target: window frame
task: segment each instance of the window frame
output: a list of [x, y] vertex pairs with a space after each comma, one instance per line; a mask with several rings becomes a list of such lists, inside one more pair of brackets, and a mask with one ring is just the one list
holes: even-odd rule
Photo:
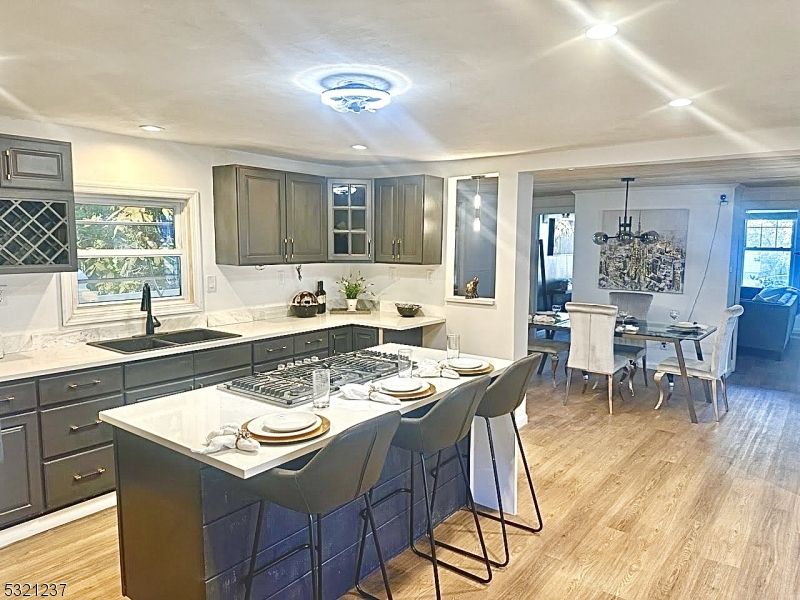
[[[199, 192], [189, 189], [153, 188], [82, 183], [74, 185], [75, 204], [118, 204], [154, 206], [158, 203], [171, 204], [175, 209], [175, 234], [176, 250], [154, 252], [181, 257], [181, 279], [182, 297], [153, 298], [154, 311], [160, 316], [172, 316], [202, 312], [202, 253], [199, 216]], [[101, 322], [138, 320], [142, 314], [137, 300], [120, 301], [91, 304], [79, 304], [77, 271], [60, 274], [61, 288], [62, 326], [80, 326]], [[135, 255], [135, 250], [111, 250], [97, 252], [102, 255]]]
[[[743, 244], [742, 257], [742, 282], [744, 283], [745, 274], [744, 267], [746, 260], [747, 252], [770, 252], [787, 253], [789, 256], [789, 264], [786, 285], [791, 285], [795, 268], [795, 264], [796, 256], [794, 250], [797, 244], [798, 234], [798, 229], [800, 229], [800, 215], [797, 211], [789, 210], [749, 210], [745, 211]], [[757, 220], [776, 221], [786, 220], [793, 221], [792, 230], [792, 241], [789, 247], [781, 246], [748, 246], [747, 242], [748, 228], [748, 221], [759, 221]]]

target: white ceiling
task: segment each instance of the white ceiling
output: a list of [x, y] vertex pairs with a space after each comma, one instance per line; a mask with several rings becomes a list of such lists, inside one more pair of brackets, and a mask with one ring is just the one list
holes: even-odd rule
[[[157, 0], [38, 0], [4, 3], [0, 27], [0, 114], [45, 120], [131, 135], [147, 135], [136, 128], [145, 122], [166, 126], [161, 138], [333, 162], [406, 159], [440, 160], [662, 139], [800, 124], [798, 57], [800, 49], [800, 3], [795, 0], [627, 0], [605, 1], [551, 0]], [[412, 81], [409, 90], [376, 114], [339, 114], [293, 81], [302, 71], [328, 64], [372, 64], [399, 71]], [[620, 35], [607, 41], [589, 41], [581, 32], [600, 17], [618, 23]], [[665, 104], [676, 96], [690, 96], [696, 103], [687, 109], [670, 109]], [[349, 149], [355, 142], [369, 145], [368, 154]]]

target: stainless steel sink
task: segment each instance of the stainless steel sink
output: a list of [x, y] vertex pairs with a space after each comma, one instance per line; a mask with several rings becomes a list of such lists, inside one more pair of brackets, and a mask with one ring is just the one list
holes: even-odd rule
[[131, 354], [150, 350], [174, 347], [209, 341], [242, 337], [238, 334], [235, 334], [206, 329], [190, 329], [145, 336], [138, 336], [87, 343], [89, 345], [125, 354]]

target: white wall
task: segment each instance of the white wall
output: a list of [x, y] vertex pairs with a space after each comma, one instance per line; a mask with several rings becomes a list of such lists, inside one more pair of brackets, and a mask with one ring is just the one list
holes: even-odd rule
[[[670, 322], [669, 311], [673, 309], [680, 311], [679, 320], [691, 320], [715, 325], [727, 302], [729, 277], [735, 277], [730, 265], [730, 255], [733, 209], [734, 186], [679, 186], [672, 187], [632, 188], [630, 206], [634, 209], [685, 208], [689, 209], [686, 269], [683, 294], [656, 293], [647, 319], [658, 322]], [[601, 213], [605, 210], [620, 210], [624, 199], [624, 190], [579, 191], [575, 193], [576, 234], [575, 255], [581, 259], [575, 261], [573, 276], [573, 301], [608, 304], [608, 290], [598, 288], [598, 276], [600, 247], [592, 243], [592, 234], [601, 229]], [[651, 344], [648, 353], [648, 364], [654, 367], [657, 361], [673, 354], [674, 350], [661, 351], [659, 345]], [[719, 222], [712, 249], [711, 242], [718, 211]], [[720, 206], [720, 194], [725, 194], [730, 201], [727, 205]], [[709, 350], [713, 340], [709, 339], [706, 345]]]

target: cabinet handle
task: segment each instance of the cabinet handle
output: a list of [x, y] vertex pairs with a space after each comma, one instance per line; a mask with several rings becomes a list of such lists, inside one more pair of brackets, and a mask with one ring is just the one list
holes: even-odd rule
[[367, 257], [371, 257], [371, 239], [369, 238], [367, 238]]
[[398, 239], [397, 244], [398, 244], [397, 253], [397, 260], [400, 260], [401, 256], [401, 253], [402, 239]]
[[267, 349], [267, 352], [270, 353], [281, 350], [283, 350], [287, 349], [287, 346], [283, 346], [280, 348], [271, 348]]
[[11, 179], [11, 168], [10, 151], [6, 150], [4, 154], [5, 156], [6, 177], [7, 181]]
[[305, 344], [308, 345], [316, 343], [321, 343], [324, 341], [323, 338], [321, 338], [314, 340], [306, 341]]
[[70, 432], [76, 432], [85, 429], [94, 428], [100, 426], [103, 422], [99, 420], [97, 420], [92, 423], [81, 425], [70, 425]]
[[15, 396], [11, 395], [9, 395], [4, 398], [0, 399], [0, 402], [8, 402], [8, 403], [12, 402], [16, 399]]
[[85, 479], [99, 476], [105, 473], [107, 469], [100, 467], [93, 471], [88, 473], [82, 474], [77, 474], [73, 475], [73, 479], [77, 482]]
[[291, 249], [290, 252], [290, 259], [293, 259], [294, 253], [294, 242], [293, 238], [290, 238]]
[[288, 246], [289, 242], [288, 238], [284, 238], [284, 255], [285, 261], [287, 261], [288, 263], [289, 257], [289, 253]]
[[393, 240], [392, 245], [392, 260], [394, 260], [396, 256], [395, 250], [396, 246], [396, 240]]
[[73, 390], [77, 389], [81, 387], [86, 387], [100, 384], [102, 380], [96, 379], [90, 382], [80, 383], [72, 383], [68, 385], [69, 389]]

